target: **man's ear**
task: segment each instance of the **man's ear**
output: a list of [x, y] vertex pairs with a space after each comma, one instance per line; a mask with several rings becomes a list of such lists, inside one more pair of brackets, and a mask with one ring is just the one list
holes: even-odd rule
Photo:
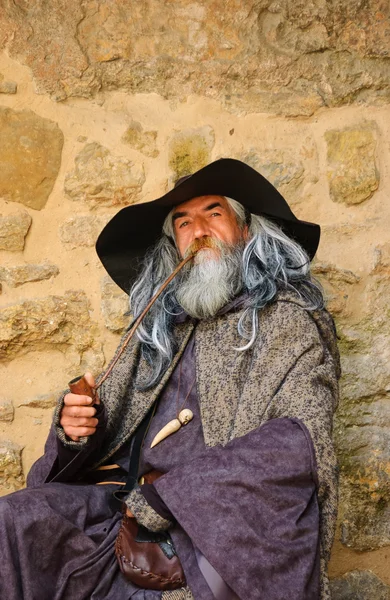
[[242, 233], [244, 241], [247, 242], [249, 238], [249, 226], [246, 224], [245, 224], [242, 230]]

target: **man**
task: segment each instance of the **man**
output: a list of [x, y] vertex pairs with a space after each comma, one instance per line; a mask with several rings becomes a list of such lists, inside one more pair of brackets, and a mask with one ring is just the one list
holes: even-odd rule
[[[31, 468], [27, 488], [2, 500], [2, 568], [0, 596], [12, 600], [58, 600], [67, 598], [173, 600], [283, 599], [308, 600], [329, 598], [326, 568], [332, 542], [336, 513], [336, 470], [331, 438], [332, 416], [337, 404], [337, 381], [340, 372], [333, 320], [323, 308], [322, 292], [310, 278], [309, 259], [314, 256], [319, 240], [319, 226], [297, 220], [280, 194], [260, 174], [238, 161], [222, 158], [180, 182], [174, 189], [152, 203], [124, 208], [105, 228], [97, 243], [98, 254], [111, 277], [130, 294], [131, 313], [137, 317], [182, 258], [195, 249], [200, 250], [154, 304], [138, 329], [138, 337], [124, 350], [101, 387], [95, 405], [88, 396], [65, 393], [59, 401], [44, 456]], [[126, 497], [127, 511], [142, 525], [151, 531], [170, 531], [188, 583], [183, 589], [162, 592], [142, 589], [122, 578], [113, 552], [122, 516], [111, 494], [124, 482], [133, 435], [153, 406], [155, 411], [143, 444], [138, 474], [164, 473], [152, 483], [137, 485]], [[174, 431], [166, 426], [184, 411], [191, 411], [192, 420]]]

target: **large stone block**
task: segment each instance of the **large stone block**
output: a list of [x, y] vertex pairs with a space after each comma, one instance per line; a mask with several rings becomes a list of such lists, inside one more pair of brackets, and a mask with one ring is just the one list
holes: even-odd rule
[[390, 600], [390, 587], [380, 580], [375, 574], [370, 571], [352, 571], [330, 582], [331, 596], [332, 600]]
[[383, 249], [375, 255], [374, 275], [370, 276], [368, 285], [364, 293], [358, 292], [362, 313], [359, 324], [346, 321], [338, 324], [339, 342], [342, 364], [342, 377], [340, 387], [341, 400], [335, 423], [335, 438], [341, 471], [341, 501], [340, 505], [341, 541], [356, 550], [375, 549], [390, 544], [390, 419], [388, 407], [390, 388], [390, 334], [388, 298], [390, 281], [388, 277], [387, 287], [376, 288], [377, 298], [372, 292], [372, 280], [385, 277], [386, 261]]
[[141, 124], [138, 122], [133, 121], [126, 130], [122, 137], [122, 141], [128, 144], [133, 148], [141, 152], [146, 156], [154, 158], [158, 156], [159, 152], [157, 148], [157, 131], [152, 130], [150, 131], [144, 131]]
[[344, 399], [338, 412], [335, 427], [335, 438], [341, 472], [341, 497], [340, 510], [342, 543], [357, 550], [369, 550], [390, 545], [390, 419], [387, 394], [379, 395], [356, 401], [348, 401]]
[[87, 349], [82, 353], [78, 371], [80, 373], [84, 373], [88, 371], [92, 372], [95, 376], [102, 371], [103, 366], [105, 362], [105, 357], [101, 343], [95, 341], [94, 345]]
[[360, 127], [329, 131], [324, 134], [328, 147], [327, 155], [329, 167], [328, 176], [331, 197], [334, 201], [349, 205], [358, 204], [370, 198], [379, 185], [379, 173], [377, 168], [375, 155], [376, 143], [375, 126], [371, 124], [365, 124]]
[[95, 245], [98, 236], [104, 227], [113, 215], [106, 215], [98, 216], [89, 214], [91, 215], [80, 215], [68, 218], [60, 227], [60, 239], [68, 248], [72, 249], [85, 246], [89, 247]]
[[169, 165], [174, 174], [174, 181], [184, 176], [189, 175], [208, 164], [211, 160], [211, 151], [215, 142], [215, 137], [213, 129], [209, 125], [201, 128], [192, 130], [188, 130], [176, 133], [171, 139], [169, 144], [168, 155]]
[[88, 70], [89, 62], [83, 51], [77, 39], [77, 28], [84, 15], [80, 0], [68, 0], [66, 4], [56, 3], [51, 6], [39, 3], [32, 4], [24, 2], [10, 3], [3, 7], [0, 16], [0, 44], [11, 43], [10, 55], [30, 68], [35, 80], [37, 93], [51, 93], [54, 100], [61, 100], [70, 95], [88, 96], [99, 89], [99, 81], [93, 82], [96, 76]]
[[7, 108], [0, 108], [0, 134], [2, 142], [0, 146], [0, 196], [6, 200], [20, 203], [40, 211], [45, 205], [56, 180], [61, 162], [61, 156], [64, 138], [62, 133], [57, 124], [50, 120], [41, 117], [31, 111], [17, 111]]
[[96, 327], [90, 318], [89, 309], [89, 303], [84, 292], [80, 291], [70, 291], [62, 296], [52, 296], [36, 299], [26, 300], [19, 303], [6, 306], [0, 309], [0, 360], [9, 361], [18, 355], [28, 353], [34, 350], [46, 350], [50, 348], [65, 350], [71, 346], [80, 355], [94, 345], [96, 334]]
[[355, 3], [355, 0], [345, 0], [334, 6], [336, 16], [333, 37], [337, 42], [337, 49], [351, 51], [359, 56], [376, 57], [389, 57], [389, 43], [388, 38], [390, 26], [389, 23], [389, 7], [387, 2], [382, 0], [370, 0], [364, 4]]
[[137, 201], [145, 179], [143, 168], [134, 164], [129, 160], [123, 157], [113, 156], [108, 149], [97, 143], [88, 143], [76, 157], [74, 170], [65, 177], [65, 191], [70, 198], [79, 201], [83, 201], [93, 206], [105, 206], [128, 205]]
[[0, 489], [6, 493], [9, 493], [15, 491], [23, 486], [24, 480], [22, 471], [21, 454], [22, 448], [16, 444], [8, 440], [0, 440]]
[[20, 211], [20, 212], [6, 216], [0, 215], [0, 250], [4, 250], [12, 252], [23, 251], [25, 243], [25, 237], [26, 237], [32, 222], [30, 215], [24, 211]]
[[323, 263], [315, 262], [312, 269], [312, 274], [319, 280], [323, 287], [325, 292], [327, 303], [327, 307], [332, 315], [340, 315], [347, 316], [347, 306], [349, 298], [353, 289], [353, 285], [359, 282], [360, 278], [350, 270], [340, 269], [335, 265]]
[[390, 275], [388, 267], [383, 264], [387, 259], [383, 256], [382, 260], [382, 265], [378, 265], [373, 273], [368, 279], [367, 285], [362, 299], [366, 308], [367, 316], [365, 325], [374, 331], [390, 333]]
[[128, 295], [123, 292], [108, 276], [104, 276], [101, 281], [101, 311], [107, 328], [112, 331], [118, 333], [122, 333], [129, 324], [129, 318], [128, 314], [129, 308], [129, 300]]
[[54, 392], [46, 394], [42, 394], [29, 398], [21, 400], [17, 404], [18, 407], [24, 407], [42, 409], [54, 408], [60, 395], [61, 391]]
[[28, 264], [9, 267], [0, 267], [0, 281], [4, 281], [9, 287], [17, 287], [26, 283], [39, 281], [49, 279], [58, 275], [59, 271], [58, 267], [55, 265], [47, 263], [41, 264]]
[[382, 102], [388, 100], [390, 92], [387, 61], [389, 25], [388, 11], [383, 0], [332, 2], [314, 0], [308, 4], [301, 0], [297, 2], [266, 0], [241, 0], [187, 3], [152, 0], [135, 4], [132, 0], [86, 0], [70, 0], [65, 4], [34, 3], [28, 5], [28, 20], [23, 4], [8, 3], [0, 20], [0, 42], [6, 43], [9, 54], [26, 64], [32, 71], [38, 93], [50, 93], [57, 101], [72, 96], [92, 97], [99, 90], [123, 89], [131, 93], [154, 93], [182, 100], [193, 94], [220, 100], [229, 109], [236, 112], [268, 112], [289, 115], [310, 115], [320, 107], [355, 103]]
[[260, 151], [252, 150], [242, 155], [241, 160], [251, 166], [262, 174], [267, 179], [283, 194], [289, 189], [292, 190], [299, 188], [303, 181], [305, 172], [302, 162], [290, 153], [283, 150], [271, 150], [265, 149]]
[[359, 327], [346, 326], [339, 327], [340, 343], [342, 354], [342, 370], [343, 374], [340, 387], [342, 397], [353, 402], [357, 402], [362, 398], [372, 397], [379, 394], [384, 395], [390, 391], [390, 333], [384, 331], [380, 333], [371, 333], [363, 324]]
[[309, 201], [311, 185], [318, 181], [318, 157], [316, 145], [311, 135], [302, 135], [302, 139], [297, 140], [296, 135], [290, 137], [286, 136], [282, 141], [278, 139], [278, 135], [271, 134], [264, 140], [260, 135], [258, 145], [249, 148], [243, 152], [230, 152], [231, 156], [240, 160], [251, 166], [265, 177], [274, 185], [293, 208], [299, 203]]

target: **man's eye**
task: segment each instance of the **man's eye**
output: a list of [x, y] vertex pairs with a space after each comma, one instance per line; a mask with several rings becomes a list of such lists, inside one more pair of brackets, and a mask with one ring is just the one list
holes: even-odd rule
[[179, 228], [181, 228], [187, 225], [189, 223], [186, 221], [184, 222], [182, 222], [179, 226]]
[[220, 213], [216, 212], [215, 212], [211, 214], [212, 217], [216, 216], [220, 216]]

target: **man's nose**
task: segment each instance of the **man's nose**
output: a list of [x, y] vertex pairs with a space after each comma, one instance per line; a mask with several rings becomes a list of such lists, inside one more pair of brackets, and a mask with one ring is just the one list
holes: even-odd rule
[[207, 237], [211, 236], [211, 232], [208, 224], [206, 219], [201, 218], [195, 219], [193, 231], [194, 237], [196, 239], [198, 239], [203, 237]]

